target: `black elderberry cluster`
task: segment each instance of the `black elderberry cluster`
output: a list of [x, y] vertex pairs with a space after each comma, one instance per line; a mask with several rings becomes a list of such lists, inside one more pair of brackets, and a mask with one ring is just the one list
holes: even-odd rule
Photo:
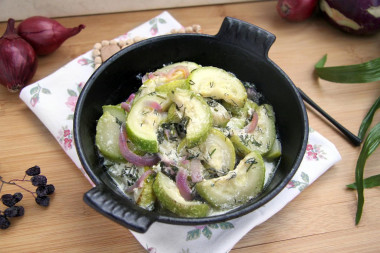
[[[25, 175], [23, 179], [14, 179], [9, 181], [5, 181], [0, 175], [0, 193], [4, 185], [9, 184], [15, 185], [28, 192], [32, 194], [35, 199], [36, 203], [41, 206], [48, 206], [51, 198], [47, 195], [51, 195], [55, 190], [54, 184], [47, 184], [47, 180], [46, 176], [40, 174], [41, 172], [40, 167], [36, 165], [32, 167], [25, 171]], [[11, 225], [10, 218], [24, 216], [24, 207], [20, 205], [15, 205], [22, 200], [23, 194], [19, 192], [14, 194], [3, 194], [1, 197], [1, 201], [6, 208], [4, 211], [0, 211], [0, 229], [7, 229]], [[32, 185], [37, 187], [36, 188], [35, 192], [31, 191], [26, 188], [21, 186], [18, 182], [31, 182]], [[31, 179], [26, 179], [28, 175]]]
[[9, 220], [9, 218], [23, 216], [24, 214], [24, 207], [22, 206], [18, 206], [16, 205], [23, 197], [22, 193], [18, 192], [14, 194], [5, 194], [1, 196], [1, 200], [3, 204], [7, 207], [1, 215], [1, 211], [0, 213], [0, 228], [3, 229], [7, 229], [10, 225], [11, 224]]

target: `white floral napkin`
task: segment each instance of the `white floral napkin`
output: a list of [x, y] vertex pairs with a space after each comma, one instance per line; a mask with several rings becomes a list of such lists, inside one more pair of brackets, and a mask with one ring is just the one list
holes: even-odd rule
[[[288, 185], [272, 200], [265, 205], [249, 214], [239, 218], [217, 224], [197, 226], [182, 226], [159, 223], [154, 223], [146, 233], [142, 234], [132, 232], [135, 237], [148, 252], [165, 253], [189, 252], [187, 253], [204, 252], [205, 248], [209, 252], [229, 252], [239, 240], [248, 232], [256, 226], [264, 222], [279, 211], [333, 165], [341, 159], [339, 152], [331, 142], [311, 128], [305, 156], [298, 171]], [[94, 185], [84, 171], [77, 155], [73, 140], [73, 115], [78, 96], [87, 80], [94, 71], [94, 64], [90, 50], [45, 78], [24, 88], [20, 93], [20, 97], [36, 115], [50, 131], [70, 158], [88, 179], [90, 183]], [[168, 33], [172, 28], [177, 29], [182, 27], [168, 12], [164, 12], [118, 38], [119, 39], [126, 39], [138, 36], [148, 37]]]

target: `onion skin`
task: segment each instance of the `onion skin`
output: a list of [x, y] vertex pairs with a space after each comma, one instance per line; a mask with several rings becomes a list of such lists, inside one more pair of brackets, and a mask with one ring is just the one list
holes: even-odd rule
[[283, 18], [289, 21], [298, 22], [303, 21], [311, 17], [316, 10], [318, 0], [278, 0], [276, 7], [278, 14]]
[[31, 45], [18, 35], [17, 34], [15, 28], [15, 22], [13, 19], [9, 19], [7, 28], [4, 34], [0, 39], [0, 83], [6, 87], [7, 87], [10, 92], [16, 92], [27, 85], [34, 75], [37, 69], [38, 61], [36, 54]]
[[17, 29], [18, 34], [31, 44], [35, 51], [37, 55], [41, 56], [50, 54], [60, 47], [63, 42], [69, 38], [79, 33], [79, 32], [86, 27], [82, 24], [77, 27], [71, 28], [66, 28], [56, 21], [52, 19], [46, 17], [38, 16], [33, 16], [22, 21], [19, 25]]
[[380, 0], [347, 0], [343, 1], [335, 0], [320, 0], [320, 6], [321, 12], [325, 17], [328, 21], [336, 27], [345, 32], [358, 35], [364, 35], [373, 34], [380, 31]]

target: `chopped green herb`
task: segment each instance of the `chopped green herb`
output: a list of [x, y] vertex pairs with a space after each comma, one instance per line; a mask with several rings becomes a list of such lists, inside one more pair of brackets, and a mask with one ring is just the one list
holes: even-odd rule
[[209, 155], [210, 159], [216, 150], [216, 148], [214, 149], [213, 150], [210, 154], [209, 152]]
[[262, 144], [256, 141], [254, 137], [252, 136], [254, 135], [243, 134], [245, 135], [239, 135], [239, 139], [240, 138], [244, 145], [248, 146], [250, 143], [256, 146], [260, 147]]
[[254, 164], [257, 164], [257, 161], [253, 158], [249, 158], [251, 159], [248, 159], [244, 162], [247, 164], [249, 164], [249, 166], [246, 171], [248, 172], [250, 169]]
[[[156, 95], [156, 96], [165, 100], [168, 98], [159, 94]], [[163, 102], [159, 103], [162, 104], [162, 103]]]

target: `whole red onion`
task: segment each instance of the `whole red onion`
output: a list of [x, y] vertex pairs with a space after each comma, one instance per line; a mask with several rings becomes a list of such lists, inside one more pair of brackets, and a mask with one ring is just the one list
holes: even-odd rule
[[16, 32], [14, 19], [9, 19], [6, 31], [0, 39], [0, 83], [8, 88], [9, 91], [13, 92], [17, 92], [27, 84], [35, 74], [37, 67], [37, 58], [36, 54], [31, 45], [18, 35]]
[[38, 16], [33, 16], [22, 21], [19, 25], [17, 29], [18, 34], [31, 44], [34, 49], [38, 55], [46, 55], [51, 53], [55, 51], [64, 41], [73, 36], [79, 33], [79, 32], [86, 27], [82, 24], [77, 27], [71, 28], [66, 28], [59, 23], [55, 20], [46, 17]]
[[312, 15], [316, 10], [318, 0], [278, 0], [276, 7], [278, 14], [283, 18], [289, 21], [293, 21], [297, 22], [305, 20], [310, 17], [312, 16]]

